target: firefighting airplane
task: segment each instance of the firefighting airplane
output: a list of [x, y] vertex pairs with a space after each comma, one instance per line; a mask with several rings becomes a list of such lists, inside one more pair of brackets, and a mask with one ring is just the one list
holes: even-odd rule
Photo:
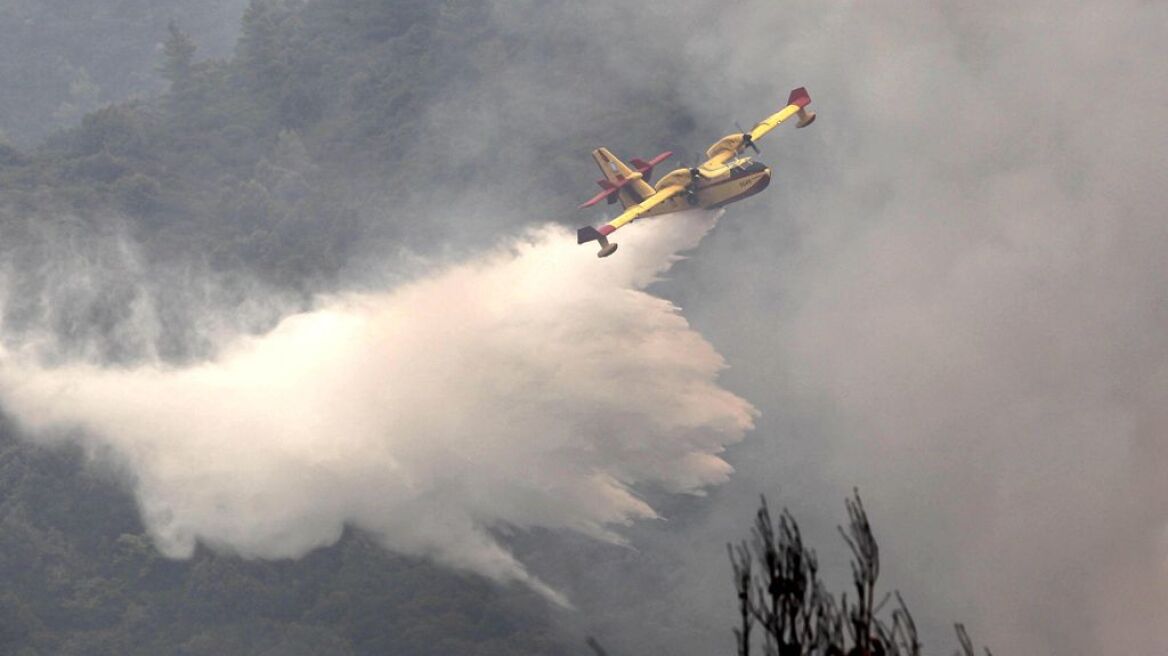
[[706, 162], [694, 167], [677, 169], [665, 175], [653, 186], [648, 183], [654, 167], [673, 154], [667, 151], [647, 162], [640, 159], [631, 160], [636, 169], [631, 169], [605, 148], [598, 148], [591, 154], [605, 176], [597, 183], [605, 190], [579, 207], [590, 207], [605, 199], [610, 204], [620, 201], [625, 211], [599, 229], [589, 226], [578, 229], [578, 244], [599, 241], [598, 257], [607, 257], [616, 251], [618, 244], [608, 242], [608, 236], [621, 227], [640, 218], [667, 214], [692, 208], [715, 209], [761, 192], [768, 186], [772, 172], [768, 166], [740, 155], [749, 147], [758, 152], [755, 142], [792, 116], [799, 116], [798, 129], [814, 122], [815, 113], [804, 109], [811, 102], [807, 91], [802, 87], [791, 91], [786, 107], [757, 124], [749, 131], [727, 135], [708, 149]]

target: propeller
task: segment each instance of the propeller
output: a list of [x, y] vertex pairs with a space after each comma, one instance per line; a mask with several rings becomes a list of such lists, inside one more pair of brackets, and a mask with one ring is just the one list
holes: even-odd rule
[[700, 179], [701, 175], [698, 162], [703, 161], [699, 153], [694, 159], [695, 164], [688, 167], [691, 178], [691, 180], [686, 190], [685, 196], [689, 205], [694, 206], [698, 205], [696, 186]]
[[759, 148], [755, 145], [750, 132], [743, 130], [743, 129], [736, 120], [735, 126], [742, 135], [742, 148], [744, 149], [748, 147], [752, 149], [756, 154], [760, 154]]
[[700, 166], [703, 161], [702, 153], [698, 152], [693, 156], [691, 165], [687, 166], [689, 170], [692, 180], [696, 182], [700, 176]]

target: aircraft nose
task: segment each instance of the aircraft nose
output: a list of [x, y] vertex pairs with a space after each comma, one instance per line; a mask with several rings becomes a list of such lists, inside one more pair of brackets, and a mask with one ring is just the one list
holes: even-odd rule
[[768, 167], [765, 168], [760, 177], [750, 190], [751, 195], [761, 192], [766, 189], [770, 184], [772, 175], [772, 169]]

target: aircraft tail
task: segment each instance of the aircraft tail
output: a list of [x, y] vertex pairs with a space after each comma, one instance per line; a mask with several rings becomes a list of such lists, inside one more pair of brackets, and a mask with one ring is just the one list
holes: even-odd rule
[[[604, 175], [603, 187], [609, 188], [604, 182], [615, 187], [619, 187], [619, 191], [616, 196], [624, 208], [640, 203], [654, 193], [653, 187], [645, 181], [643, 173], [632, 169], [614, 155], [606, 148], [601, 147], [594, 150], [592, 154], [594, 159]], [[651, 172], [651, 166], [647, 169]]]

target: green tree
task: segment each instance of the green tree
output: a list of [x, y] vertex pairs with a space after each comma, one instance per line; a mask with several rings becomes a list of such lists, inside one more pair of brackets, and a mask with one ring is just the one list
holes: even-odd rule
[[169, 36], [164, 45], [164, 59], [159, 68], [160, 74], [172, 84], [172, 92], [182, 88], [190, 82], [192, 67], [197, 46], [188, 34], [179, 29], [176, 23], [172, 21], [167, 26]]
[[276, 0], [251, 0], [242, 18], [242, 31], [237, 47], [237, 62], [245, 72], [249, 82], [262, 89], [276, 83], [284, 74], [282, 57], [283, 53], [281, 38], [281, 23], [288, 13], [283, 2]]

